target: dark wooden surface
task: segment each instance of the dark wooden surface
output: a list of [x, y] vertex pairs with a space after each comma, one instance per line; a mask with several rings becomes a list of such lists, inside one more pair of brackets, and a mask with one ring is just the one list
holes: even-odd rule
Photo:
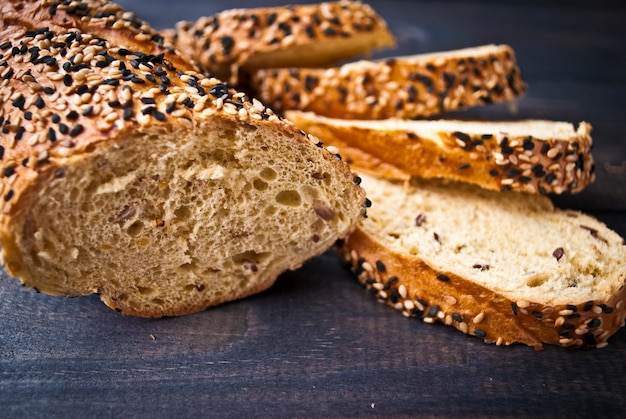
[[[485, 344], [445, 326], [424, 324], [376, 303], [344, 269], [332, 253], [327, 253], [294, 272], [285, 273], [270, 291], [188, 317], [154, 320], [124, 317], [106, 308], [97, 297], [67, 299], [41, 295], [24, 289], [4, 274], [0, 282], [0, 417], [412, 417], [429, 416], [624, 417], [626, 413], [626, 329], [619, 330], [606, 349], [578, 351], [549, 347], [541, 353], [520, 345], [503, 348]], [[525, 2], [521, 1], [479, 2], [377, 0], [370, 3], [384, 16], [399, 39], [399, 49], [378, 55], [407, 54], [493, 43], [512, 44], [530, 90], [517, 104], [517, 117], [592, 122], [598, 181], [581, 194], [557, 198], [557, 205], [591, 212], [626, 237], [626, 50], [625, 11], [620, 2]], [[191, 19], [227, 8], [282, 4], [276, 1], [125, 0], [121, 3], [160, 29], [180, 19]], [[477, 117], [511, 117], [505, 105], [468, 111]]]

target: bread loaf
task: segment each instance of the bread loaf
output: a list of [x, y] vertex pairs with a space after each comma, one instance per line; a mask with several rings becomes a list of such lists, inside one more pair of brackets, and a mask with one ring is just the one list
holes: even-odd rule
[[[217, 79], [204, 77], [172, 53], [141, 49], [153, 41], [141, 36], [106, 39], [109, 30], [122, 32], [128, 20], [107, 12], [109, 4], [94, 0], [79, 2], [4, 2], [0, 34], [0, 124], [2, 131], [0, 138], [0, 243], [5, 269], [27, 286], [52, 295], [76, 296], [97, 293], [105, 304], [126, 314], [153, 317], [188, 314], [267, 289], [282, 271], [296, 268], [307, 259], [326, 250], [338, 238], [350, 231], [363, 212], [364, 194], [347, 165], [313, 138], [281, 119], [263, 104], [231, 89]], [[133, 33], [138, 24], [134, 19], [127, 29]], [[103, 15], [87, 13], [102, 6]]]
[[318, 137], [324, 144], [337, 146], [345, 160], [350, 162], [355, 170], [371, 172], [388, 177], [406, 179], [412, 176], [427, 178], [445, 178], [473, 183], [485, 188], [495, 190], [519, 190], [532, 193], [548, 193], [579, 192], [594, 180], [591, 129], [591, 124], [581, 122], [576, 129], [571, 123], [544, 120], [491, 121], [435, 120], [409, 120], [393, 119], [381, 121], [347, 120], [335, 119], [298, 111], [288, 111], [284, 114], [301, 129]]
[[393, 117], [411, 119], [428, 117], [449, 111], [496, 102], [509, 101], [523, 94], [526, 87], [516, 62], [513, 50], [507, 45], [487, 45], [472, 48], [402, 57], [398, 57], [377, 61], [362, 60], [331, 68], [292, 68], [259, 70], [255, 73], [251, 83], [254, 94], [276, 111], [295, 110], [310, 111], [320, 115], [344, 119], [385, 119]]
[[181, 50], [193, 58], [206, 70], [217, 77], [238, 84], [239, 70], [249, 72], [264, 68], [299, 66], [326, 66], [351, 58], [370, 55], [374, 50], [395, 46], [395, 40], [382, 18], [369, 6], [360, 2], [343, 0], [334, 2], [323, 2], [318, 4], [227, 10], [212, 16], [202, 17], [194, 22], [179, 22], [174, 30], [168, 30], [163, 33]]
[[367, 217], [338, 249], [361, 282], [381, 301], [401, 311], [405, 316], [422, 318], [425, 323], [440, 322], [496, 345], [507, 345], [518, 342], [540, 348], [546, 343], [568, 347], [605, 347], [608, 338], [623, 326], [626, 313], [626, 247], [622, 238], [595, 219], [579, 212], [555, 209], [547, 197], [511, 191], [504, 193], [485, 190], [470, 184], [413, 178], [409, 182], [389, 180], [363, 175], [362, 183], [372, 204]]

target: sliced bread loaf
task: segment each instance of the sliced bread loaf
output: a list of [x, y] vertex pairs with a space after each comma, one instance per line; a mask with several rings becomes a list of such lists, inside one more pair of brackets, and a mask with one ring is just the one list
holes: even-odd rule
[[[271, 286], [279, 274], [324, 251], [352, 228], [363, 212], [364, 192], [355, 182], [349, 167], [317, 140], [276, 116], [269, 108], [233, 90], [216, 79], [204, 77], [182, 61], [178, 67], [163, 53], [143, 52], [144, 38], [128, 37], [121, 46], [105, 40], [100, 18], [93, 17], [95, 35], [89, 32], [90, 14], [80, 17], [80, 28], [64, 28], [69, 11], [40, 1], [36, 14], [7, 13], [9, 6], [19, 11], [36, 3], [14, 0], [4, 3], [0, 35], [0, 58], [3, 80], [0, 90], [0, 175], [0, 243], [4, 268], [27, 286], [52, 295], [76, 296], [97, 293], [107, 305], [126, 314], [150, 317], [183, 315], [261, 291]], [[123, 27], [124, 21], [111, 14], [104, 26]], [[103, 2], [95, 0], [73, 9], [76, 14]]]
[[325, 116], [346, 119], [384, 119], [393, 117], [410, 119], [427, 117], [448, 111], [497, 102], [508, 101], [524, 93], [526, 87], [516, 62], [513, 50], [508, 45], [487, 45], [457, 50], [391, 58], [379, 61], [362, 60], [331, 68], [292, 68], [260, 70], [253, 75], [252, 88], [256, 96], [277, 111], [283, 111], [291, 109], [309, 111]]
[[422, 318], [427, 323], [441, 322], [497, 345], [506, 345], [517, 342], [541, 348], [544, 343], [572, 347], [604, 347], [608, 338], [623, 326], [626, 313], [626, 247], [622, 238], [595, 219], [579, 212], [555, 209], [547, 197], [517, 192], [494, 192], [463, 183], [413, 179], [409, 182], [386, 180], [362, 175], [362, 183], [372, 204], [367, 217], [338, 249], [357, 277], [381, 301], [401, 311], [405, 316]]
[[263, 68], [302, 66], [325, 66], [359, 56], [366, 56], [375, 50], [395, 46], [395, 40], [383, 19], [369, 6], [360, 2], [343, 0], [335, 2], [324, 2], [317, 4], [245, 9], [233, 9], [224, 11], [212, 16], [202, 17], [194, 22], [179, 22], [174, 30], [164, 31], [166, 37], [172, 40], [179, 49], [189, 55], [208, 71], [221, 79], [237, 83], [239, 69], [248, 72]]
[[350, 120], [335, 119], [298, 111], [288, 111], [284, 114], [301, 129], [316, 136], [327, 145], [336, 146], [346, 160], [358, 171], [365, 171], [385, 176], [406, 179], [411, 176], [427, 178], [446, 178], [473, 183], [492, 190], [520, 190], [533, 193], [548, 193], [579, 192], [594, 180], [594, 168], [592, 154], [591, 125], [582, 121], [576, 129], [571, 123], [542, 120], [524, 120], [514, 121], [410, 120], [392, 119], [380, 121]]

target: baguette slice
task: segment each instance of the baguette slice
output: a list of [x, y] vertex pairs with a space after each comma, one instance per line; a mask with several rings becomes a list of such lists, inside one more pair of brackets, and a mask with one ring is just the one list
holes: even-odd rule
[[204, 68], [219, 78], [238, 83], [238, 69], [248, 72], [267, 67], [314, 66], [326, 66], [351, 58], [368, 55], [378, 49], [395, 47], [395, 39], [384, 21], [370, 6], [357, 1], [324, 2], [318, 4], [227, 10], [212, 16], [202, 17], [194, 22], [183, 21], [177, 24], [175, 30], [164, 30], [165, 36], [173, 41], [178, 48], [193, 58]]
[[517, 341], [540, 349], [544, 343], [568, 347], [605, 347], [608, 338], [623, 326], [626, 313], [626, 247], [622, 238], [595, 219], [579, 212], [555, 209], [547, 197], [516, 192], [502, 193], [485, 190], [470, 184], [432, 180], [393, 181], [364, 175], [362, 183], [372, 204], [367, 217], [338, 249], [357, 277], [382, 302], [401, 311], [407, 317], [419, 317], [428, 323], [441, 322], [490, 343], [509, 345]]
[[[66, 29], [56, 23], [67, 15], [45, 5], [31, 22], [4, 13], [0, 30], [0, 60], [2, 64], [0, 160], [0, 243], [4, 268], [27, 286], [52, 295], [76, 296], [97, 293], [106, 305], [127, 314], [150, 317], [183, 315], [267, 289], [284, 270], [296, 268], [308, 259], [327, 250], [337, 238], [346, 234], [361, 216], [365, 197], [348, 166], [315, 139], [276, 115], [258, 101], [252, 101], [213, 78], [205, 78], [190, 67], [176, 67], [163, 55], [142, 52], [142, 43], [130, 38], [121, 46], [101, 38], [98, 19], [94, 19], [95, 35], [88, 32], [90, 16], [81, 17], [81, 28]], [[114, 14], [109, 23], [115, 28], [118, 22]], [[91, 7], [101, 2], [83, 2]]]
[[497, 102], [509, 101], [523, 94], [526, 87], [516, 62], [513, 50], [508, 45], [486, 45], [457, 50], [391, 58], [379, 61], [362, 60], [331, 68], [293, 68], [260, 70], [253, 75], [251, 84], [255, 95], [274, 109], [280, 112], [291, 109], [309, 111], [325, 116], [344, 119], [385, 119], [394, 117], [410, 119], [428, 117], [449, 111]]
[[286, 111], [285, 116], [303, 130], [317, 136], [324, 144], [335, 146], [354, 169], [393, 178], [407, 179], [412, 176], [427, 178], [445, 178], [473, 183], [490, 190], [519, 190], [532, 193], [548, 193], [579, 192], [594, 180], [594, 166], [592, 154], [591, 125], [582, 121], [576, 129], [571, 123], [542, 120], [492, 121], [434, 120], [409, 120], [393, 119], [380, 121], [350, 120], [335, 119], [298, 111]]

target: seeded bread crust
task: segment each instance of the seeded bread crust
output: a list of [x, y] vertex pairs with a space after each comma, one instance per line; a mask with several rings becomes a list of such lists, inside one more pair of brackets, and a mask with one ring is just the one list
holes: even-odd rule
[[591, 125], [582, 121], [577, 129], [567, 122], [535, 120], [525, 120], [502, 122], [445, 120], [423, 121], [390, 120], [382, 121], [341, 120], [298, 111], [286, 111], [285, 116], [303, 130], [317, 136], [324, 144], [337, 147], [345, 159], [357, 170], [394, 178], [407, 179], [413, 176], [428, 178], [445, 178], [473, 183], [488, 189], [501, 191], [516, 190], [532, 193], [548, 193], [579, 192], [595, 179], [592, 153]]
[[1, 7], [4, 26], [13, 25], [24, 28], [25, 31], [35, 31], [42, 28], [39, 22], [45, 22], [49, 30], [57, 32], [76, 30], [82, 33], [88, 33], [107, 40], [113, 44], [155, 55], [164, 54], [164, 58], [177, 67], [199, 70], [191, 60], [175, 51], [173, 45], [169, 42], [147, 23], [136, 17], [133, 12], [127, 10], [119, 5], [108, 0], [68, 1], [49, 0], [13, 0], [3, 2]]
[[[373, 185], [370, 177], [362, 175], [364, 187], [372, 201], [368, 219], [363, 220], [355, 231], [337, 245], [336, 250], [357, 278], [378, 301], [401, 311], [404, 316], [421, 318], [426, 324], [439, 322], [497, 345], [508, 345], [518, 342], [541, 349], [544, 343], [568, 347], [592, 347], [601, 348], [607, 345], [607, 340], [623, 325], [626, 314], [626, 269], [623, 264], [626, 253], [623, 240], [595, 219], [580, 213], [555, 209], [546, 197], [529, 195], [519, 199], [529, 200], [527, 206], [534, 216], [545, 218], [545, 233], [548, 237], [553, 233], [551, 228], [554, 218], [560, 218], [584, 232], [588, 231], [592, 242], [589, 250], [600, 255], [609, 248], [622, 254], [619, 266], [602, 266], [608, 262], [604, 259], [597, 263], [598, 276], [602, 276], [613, 269], [621, 272], [619, 283], [606, 298], [593, 298], [554, 303], [527, 298], [515, 298], [516, 290], [512, 289], [507, 293], [481, 285], [460, 273], [459, 266], [437, 267], [426, 252], [396, 245], [371, 219], [376, 219], [385, 208], [393, 206], [393, 202], [383, 202], [373, 196], [381, 197], [382, 184], [389, 195], [420, 194], [420, 187], [428, 189], [439, 188], [446, 194], [454, 193], [454, 188], [467, 188], [462, 185], [436, 186], [438, 181], [422, 181], [403, 192], [398, 191], [400, 187], [392, 181], [381, 181]], [[416, 229], [436, 230], [443, 227], [430, 224], [432, 211], [444, 212], [450, 223], [457, 223], [463, 210], [443, 207], [439, 208], [412, 208]], [[471, 268], [482, 275], [489, 275], [494, 266], [478, 262]], [[484, 191], [500, 200], [514, 199], [516, 192], [501, 193]], [[562, 248], [551, 255], [558, 265], [559, 259], [570, 256]], [[433, 240], [440, 241], [443, 246], [450, 237], [435, 235]], [[506, 227], [502, 225], [502, 231], [495, 236], [505, 234]], [[399, 231], [392, 233], [402, 235], [412, 233]], [[608, 276], [598, 280], [609, 282]], [[395, 208], [388, 211], [407, 211]], [[495, 246], [483, 242], [481, 246]], [[572, 239], [563, 237], [564, 243]]]
[[428, 117], [450, 111], [497, 102], [512, 100], [525, 92], [526, 86], [516, 62], [513, 50], [508, 45], [486, 45], [480, 47], [394, 58], [378, 61], [363, 60], [332, 68], [293, 68], [260, 70], [254, 74], [251, 84], [254, 94], [276, 111], [281, 112], [292, 109], [313, 112], [320, 115], [344, 119], [373, 119], [402, 118], [411, 119]]
[[[88, 32], [90, 16], [81, 17], [79, 28], [64, 28], [68, 12], [63, 5], [37, 8], [36, 20], [25, 22], [7, 11], [10, 7], [23, 12], [30, 2], [5, 2], [0, 37], [1, 101], [0, 171], [0, 243], [4, 268], [25, 285], [51, 295], [77, 296], [97, 293], [105, 304], [121, 313], [147, 317], [173, 316], [193, 313], [218, 304], [250, 295], [268, 288], [282, 271], [297, 268], [306, 260], [325, 251], [338, 238], [350, 231], [363, 212], [364, 193], [347, 165], [338, 156], [323, 148], [318, 140], [280, 118], [257, 100], [251, 100], [214, 78], [204, 77], [182, 61], [161, 53], [143, 52], [142, 46], [153, 41], [130, 38], [120, 46], [103, 38], [99, 17], [93, 17], [97, 35]], [[95, 10], [103, 5], [101, 1], [71, 2], [76, 11]], [[112, 29], [128, 20], [105, 19]]]
[[178, 48], [194, 59], [205, 69], [220, 79], [238, 83], [239, 69], [248, 72], [262, 68], [300, 66], [325, 66], [353, 57], [367, 55], [377, 49], [395, 47], [395, 40], [383, 19], [369, 6], [357, 1], [340, 1], [315, 4], [262, 8], [226, 10], [215, 15], [201, 18], [194, 22], [179, 22], [174, 30], [163, 31], [164, 36], [173, 41]]

